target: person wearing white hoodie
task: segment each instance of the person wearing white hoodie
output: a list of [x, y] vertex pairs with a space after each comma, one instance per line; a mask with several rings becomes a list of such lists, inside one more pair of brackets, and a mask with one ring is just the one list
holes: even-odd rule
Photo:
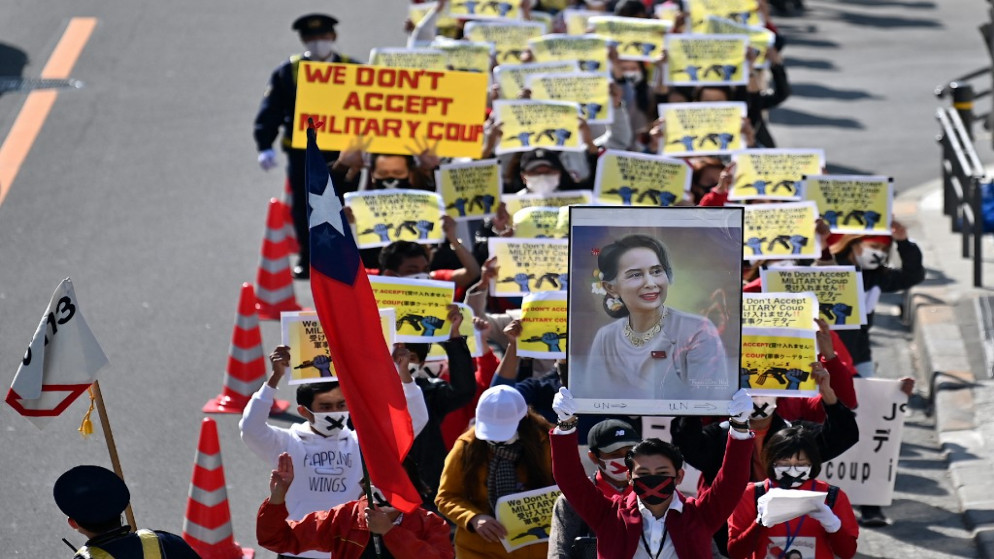
[[[272, 373], [267, 382], [255, 393], [243, 412], [239, 425], [242, 441], [271, 467], [276, 467], [280, 453], [289, 452], [299, 481], [307, 481], [292, 485], [285, 498], [290, 520], [299, 520], [309, 513], [324, 510], [359, 498], [361, 491], [359, 483], [363, 476], [357, 434], [349, 425], [348, 408], [338, 382], [315, 382], [297, 385], [297, 412], [308, 421], [285, 428], [271, 426], [267, 421], [277, 388], [289, 365], [289, 346], [278, 346], [270, 355]], [[408, 351], [402, 348], [394, 351], [415, 436], [427, 425], [428, 414], [420, 388], [414, 382], [408, 369]], [[280, 555], [279, 557], [327, 558], [327, 552], [306, 552], [296, 556]]]

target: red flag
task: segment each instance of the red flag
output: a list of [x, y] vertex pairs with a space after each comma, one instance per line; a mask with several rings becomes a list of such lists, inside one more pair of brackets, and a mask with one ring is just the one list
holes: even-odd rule
[[414, 436], [410, 415], [397, 371], [383, 336], [378, 309], [354, 239], [330, 180], [328, 168], [317, 146], [313, 129], [308, 131], [306, 170], [310, 240], [311, 287], [316, 310], [329, 345], [329, 349], [372, 482], [395, 508], [410, 513], [422, 502], [401, 464], [413, 442]]

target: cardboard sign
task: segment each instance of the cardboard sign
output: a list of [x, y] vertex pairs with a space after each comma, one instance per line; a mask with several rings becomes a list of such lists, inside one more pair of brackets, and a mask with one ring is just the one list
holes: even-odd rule
[[774, 43], [776, 37], [774, 33], [765, 27], [744, 25], [725, 18], [714, 16], [708, 16], [706, 33], [724, 35], [745, 35], [749, 37], [748, 47], [756, 50], [758, 54], [752, 65], [754, 69], [766, 68], [770, 65], [766, 57], [766, 52]]
[[448, 11], [449, 15], [453, 17], [477, 19], [521, 19], [520, 1], [515, 0], [490, 0], [486, 1], [476, 0], [450, 0]]
[[375, 48], [370, 51], [369, 65], [376, 66], [428, 70], [447, 70], [447, 55], [439, 49], [423, 47], [425, 48]]
[[[435, 23], [438, 34], [445, 37], [454, 38], [458, 29], [458, 20], [450, 16], [443, 11], [436, 18]], [[426, 2], [421, 4], [410, 4], [408, 7], [408, 17], [415, 26], [420, 24], [425, 17], [437, 7], [437, 2]]]
[[685, 7], [689, 14], [689, 22], [693, 33], [706, 33], [708, 26], [708, 16], [716, 16], [742, 24], [757, 27], [765, 26], [759, 12], [758, 0], [687, 0]]
[[589, 190], [572, 190], [568, 191], [558, 191], [548, 194], [538, 194], [530, 193], [510, 195], [506, 195], [502, 199], [506, 205], [507, 212], [512, 216], [522, 209], [530, 207], [563, 207], [573, 205], [587, 205], [592, 203], [593, 197], [593, 192]]
[[522, 302], [521, 324], [522, 330], [517, 342], [517, 353], [519, 357], [527, 357], [543, 359], [561, 359], [566, 357], [565, 348], [567, 333], [567, 299], [564, 284], [561, 291], [551, 291], [531, 293], [525, 296]]
[[345, 205], [350, 208], [355, 219], [356, 242], [359, 248], [370, 248], [386, 246], [394, 241], [401, 240], [414, 241], [423, 244], [436, 244], [442, 241], [443, 233], [439, 224], [443, 210], [442, 197], [436, 193], [418, 190], [387, 189], [345, 193]]
[[663, 51], [664, 36], [672, 29], [672, 25], [667, 22], [657, 19], [608, 16], [596, 16], [588, 18], [588, 25], [593, 27], [594, 33], [608, 39], [610, 44], [615, 45], [619, 58], [625, 60], [633, 60], [653, 62], [662, 57]]
[[[467, 304], [457, 302], [456, 305], [459, 306], [463, 321], [460, 327], [460, 334], [466, 337], [467, 346], [472, 357], [479, 357], [483, 355], [483, 350], [487, 347], [479, 331], [473, 325], [473, 313], [471, 308]], [[442, 361], [447, 360], [447, 354], [444, 349], [440, 344], [435, 343], [431, 345], [426, 361]]]
[[486, 42], [494, 45], [495, 64], [521, 64], [523, 56], [528, 47], [529, 39], [540, 36], [545, 33], [544, 24], [537, 22], [499, 21], [471, 21], [466, 23], [464, 30], [464, 39], [476, 42]]
[[745, 85], [748, 81], [748, 70], [746, 62], [746, 52], [748, 37], [744, 35], [680, 35], [666, 36], [667, 63], [664, 68], [664, 83], [675, 86], [698, 86]]
[[801, 181], [804, 176], [820, 174], [825, 164], [824, 151], [815, 149], [749, 149], [732, 154], [732, 162], [736, 163], [734, 183], [729, 193], [729, 200], [752, 200], [756, 199], [779, 200], [799, 200]]
[[815, 233], [817, 209], [812, 202], [797, 202], [777, 204], [753, 204], [745, 207], [745, 226], [743, 242], [744, 250], [744, 259], [751, 261], [781, 259], [817, 259], [820, 251]]
[[[327, 340], [316, 313], [311, 311], [281, 313], [281, 343], [290, 347], [290, 375], [287, 380], [290, 385], [312, 382], [337, 381], [337, 374], [329, 352]], [[384, 308], [379, 310], [381, 325], [387, 350], [391, 352], [395, 339], [395, 326], [396, 316], [393, 308]]]
[[872, 235], [891, 235], [891, 230], [893, 195], [893, 182], [891, 178], [879, 176], [816, 175], [805, 177], [803, 183], [804, 198], [816, 203], [823, 219], [827, 222], [832, 233], [848, 233]]
[[579, 104], [581, 116], [590, 124], [605, 124], [613, 122], [614, 114], [614, 106], [610, 96], [610, 78], [608, 73], [578, 73], [542, 74], [535, 74], [526, 77], [526, 86], [531, 92], [531, 100], [550, 100], [573, 101]]
[[578, 103], [557, 101], [516, 100], [512, 101], [499, 100], [492, 102], [496, 120], [503, 123], [503, 134], [496, 150], [497, 155], [516, 152], [526, 152], [541, 147], [559, 150], [574, 151], [582, 151], [578, 127], [579, 123], [580, 109]]
[[760, 269], [762, 287], [764, 292], [812, 292], [817, 296], [820, 317], [827, 321], [831, 329], [857, 329], [866, 322], [865, 297], [861, 274], [852, 266], [824, 266], [826, 267], [778, 268]]
[[427, 343], [444, 341], [450, 337], [451, 324], [447, 319], [447, 307], [453, 300], [455, 288], [453, 282], [378, 276], [370, 276], [369, 280], [379, 309], [390, 308], [395, 310], [396, 343]]
[[742, 323], [744, 327], [782, 328], [799, 329], [815, 329], [814, 319], [818, 317], [818, 302], [814, 292], [804, 293], [743, 293]]
[[817, 361], [817, 350], [814, 331], [810, 329], [766, 328], [743, 327], [742, 338], [742, 361], [740, 373], [740, 387], [748, 389], [751, 395], [760, 395], [784, 397], [804, 397], [816, 395], [818, 389], [816, 381], [810, 372], [811, 363]]
[[514, 230], [513, 238], [536, 239], [545, 239], [562, 238], [560, 223], [561, 208], [534, 206], [519, 210], [512, 215], [512, 226]]
[[597, 203], [606, 205], [671, 206], [685, 198], [690, 189], [691, 177], [690, 167], [683, 160], [623, 151], [607, 150], [598, 159], [594, 190]]
[[741, 102], [698, 103], [679, 103], [659, 104], [658, 110], [666, 125], [666, 141], [662, 147], [662, 155], [677, 155], [681, 156], [730, 153], [744, 148], [745, 144], [741, 131], [743, 119], [746, 115], [746, 104]]
[[556, 485], [545, 488], [508, 495], [498, 499], [495, 508], [496, 519], [507, 529], [507, 535], [500, 540], [508, 554], [524, 546], [548, 542], [554, 504], [561, 493]]
[[438, 37], [433, 42], [431, 48], [444, 52], [446, 60], [446, 70], [481, 73], [489, 75], [492, 66], [493, 48], [492, 44], [484, 42], [461, 41]]
[[569, 277], [567, 272], [568, 264], [568, 241], [559, 239], [534, 239], [500, 238], [493, 237], [488, 239], [489, 257], [496, 257], [500, 270], [499, 276], [491, 281], [490, 292], [494, 297], [519, 297], [533, 292], [564, 291], [568, 288]]
[[526, 86], [528, 76], [536, 74], [550, 74], [575, 73], [579, 71], [579, 64], [574, 60], [553, 62], [521, 64], [503, 64], [495, 68], [493, 72], [496, 82], [500, 86], [502, 99], [515, 99], [520, 97], [523, 90]]
[[604, 12], [568, 8], [561, 12], [566, 28], [566, 34], [576, 36], [585, 34], [590, 30], [589, 21], [591, 17], [603, 16]]
[[434, 172], [437, 191], [441, 195], [446, 213], [458, 221], [477, 219], [493, 215], [500, 200], [502, 189], [502, 181], [500, 167], [496, 159], [442, 165]]
[[528, 45], [536, 62], [548, 62], [570, 60], [578, 61], [581, 72], [605, 72], [608, 68], [608, 42], [606, 38], [597, 36], [573, 36], [561, 34], [552, 34], [528, 40]]
[[353, 147], [360, 136], [369, 142], [363, 146], [367, 152], [409, 155], [416, 151], [414, 145], [432, 145], [437, 156], [478, 158], [481, 154], [488, 78], [485, 74], [368, 66], [352, 64], [332, 64], [304, 61], [300, 63], [294, 119], [293, 148], [306, 148], [306, 130], [310, 119], [314, 123], [320, 148], [324, 150], [345, 150]]

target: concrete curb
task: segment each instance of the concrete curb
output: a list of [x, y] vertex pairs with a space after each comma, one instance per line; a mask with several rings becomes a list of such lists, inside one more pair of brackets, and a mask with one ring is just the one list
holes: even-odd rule
[[[946, 455], [951, 481], [959, 501], [965, 527], [971, 531], [981, 557], [994, 559], [994, 495], [991, 491], [990, 477], [994, 469], [994, 460], [981, 432], [976, 411], [976, 389], [980, 387], [970, 369], [966, 346], [953, 308], [962, 293], [962, 285], [954, 293], [949, 283], [928, 284], [910, 289], [905, 316], [910, 319], [913, 336], [913, 349], [920, 389], [927, 386], [931, 408], [934, 413], [938, 438]], [[954, 237], [948, 233], [942, 235], [928, 234], [928, 230], [943, 227], [948, 232], [949, 222], [940, 209], [929, 207], [922, 203], [928, 196], [942, 190], [941, 181], [935, 180], [904, 192], [895, 199], [895, 217], [906, 225], [922, 250], [926, 266], [934, 268], [941, 260], [940, 251], [951, 249], [947, 243], [937, 244]]]

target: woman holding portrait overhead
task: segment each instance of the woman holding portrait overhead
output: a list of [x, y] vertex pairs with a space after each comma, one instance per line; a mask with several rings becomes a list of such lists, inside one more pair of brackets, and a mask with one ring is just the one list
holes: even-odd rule
[[673, 280], [673, 271], [666, 247], [658, 240], [645, 235], [628, 235], [601, 248], [598, 257], [601, 284], [606, 293], [603, 300], [603, 311], [616, 320], [598, 330], [591, 346], [586, 369], [589, 373], [571, 383], [570, 389], [591, 383], [590, 390], [606, 398], [673, 399], [706, 399], [729, 385], [726, 353], [718, 331], [708, 318], [674, 309], [665, 305], [668, 289]]

